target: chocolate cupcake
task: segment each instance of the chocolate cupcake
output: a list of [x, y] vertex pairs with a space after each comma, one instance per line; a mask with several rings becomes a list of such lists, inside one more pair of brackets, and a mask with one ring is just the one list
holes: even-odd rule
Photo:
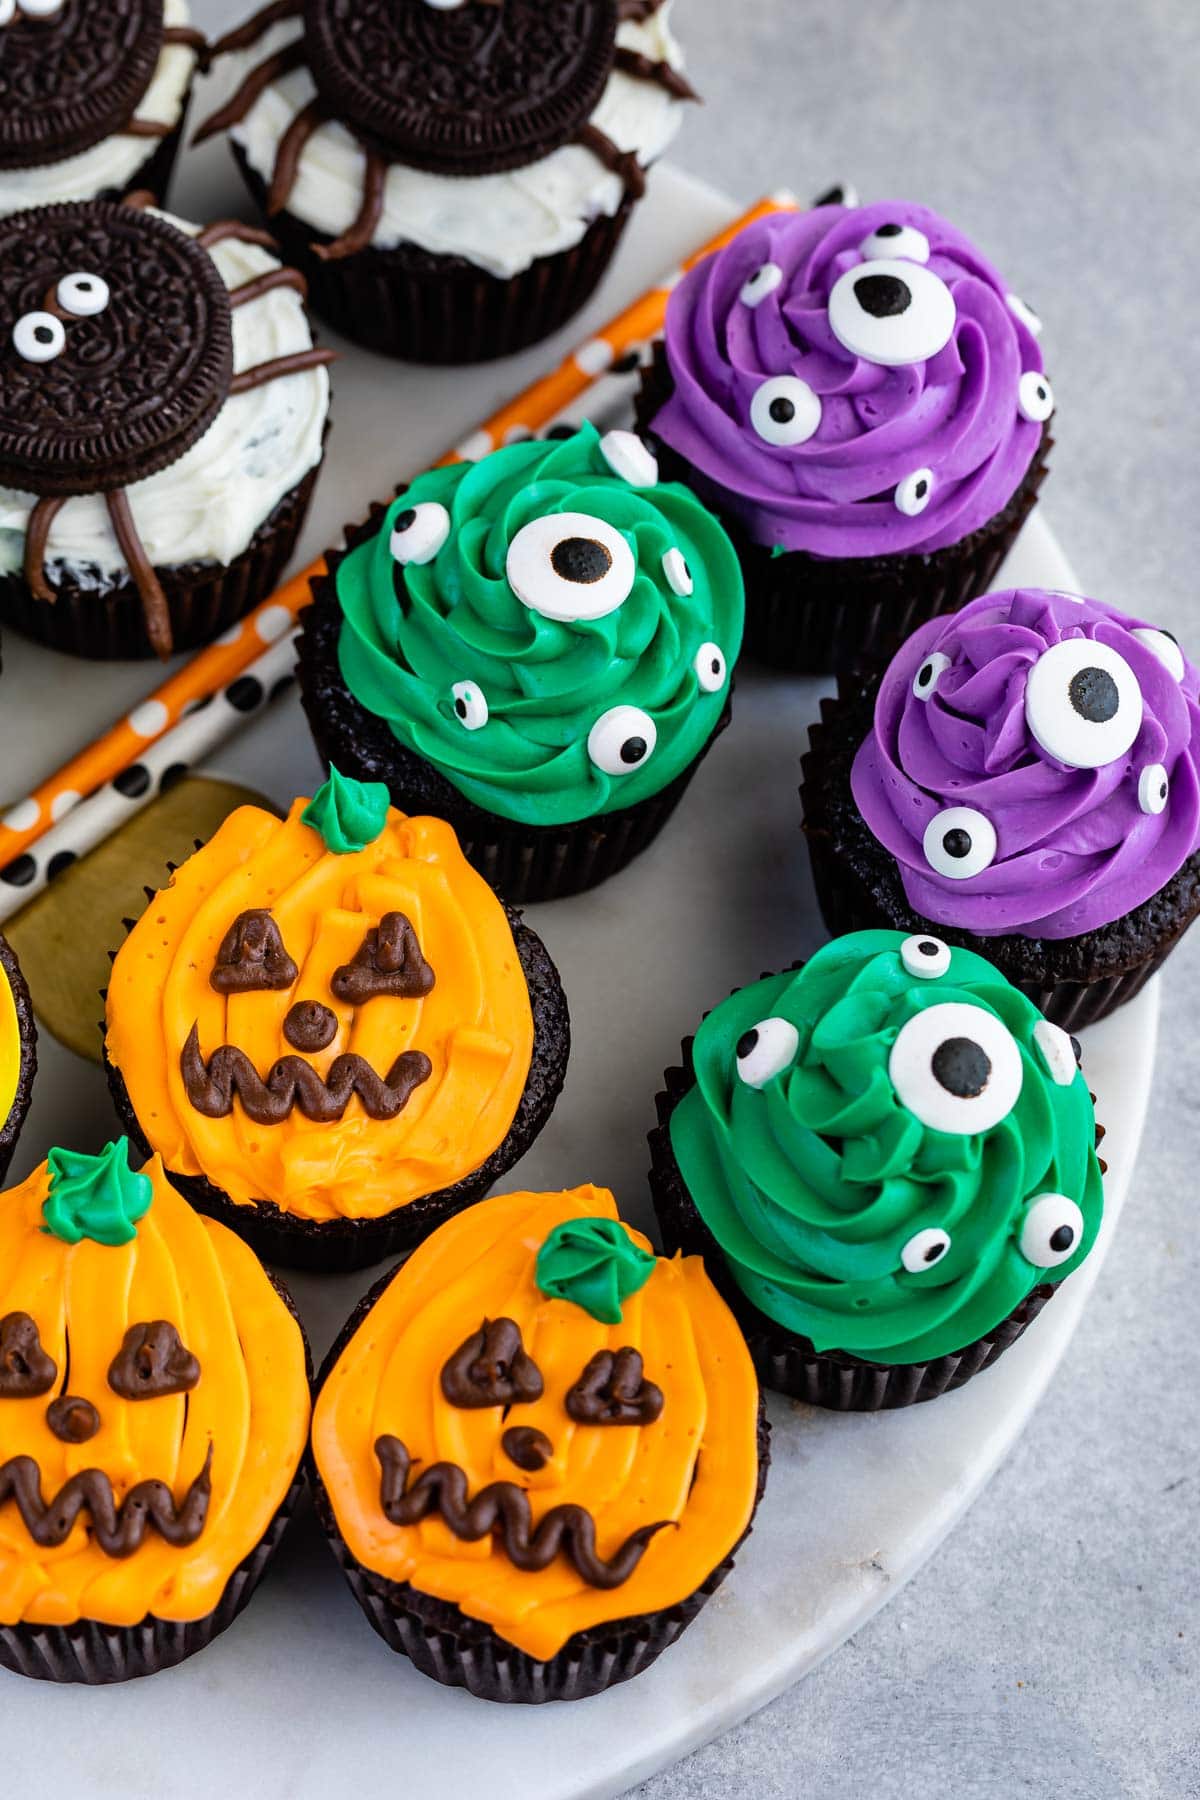
[[763, 1384], [801, 1400], [840, 1410], [893, 1408], [936, 1397], [994, 1363], [1089, 1253], [1100, 1225], [1103, 1201], [1093, 1106], [1070, 1040], [983, 958], [932, 936], [875, 931], [836, 937], [804, 965], [741, 989], [707, 1016], [658, 1099], [659, 1126], [651, 1138], [653, 1199], [666, 1248], [700, 1254], [742, 1323]]
[[736, 558], [721, 527], [684, 488], [658, 483], [654, 459], [630, 432], [597, 433], [589, 424], [569, 439], [513, 444], [480, 460], [430, 470], [353, 533], [347, 554], [332, 557], [303, 621], [299, 666], [302, 697], [321, 756], [349, 773], [386, 783], [396, 804], [406, 811], [432, 811], [452, 823], [470, 860], [505, 898], [517, 902], [554, 898], [590, 887], [616, 872], [658, 834], [729, 715], [730, 674], [741, 644], [743, 592]]
[[22, 1185], [0, 1196], [0, 1498], [6, 1516], [0, 1546], [0, 1665], [39, 1680], [103, 1684], [155, 1673], [204, 1648], [245, 1606], [285, 1530], [300, 1487], [309, 1416], [309, 1364], [305, 1337], [286, 1293], [230, 1231], [195, 1214], [169, 1183], [157, 1157], [134, 1174], [124, 1139], [93, 1156], [56, 1148]]
[[668, 23], [669, 0], [503, 0], [361, 0], [351, 9], [326, 0], [269, 5], [215, 46], [216, 56], [236, 55], [236, 93], [200, 127], [199, 140], [226, 127], [242, 173], [292, 260], [308, 274], [313, 308], [336, 329], [373, 349], [421, 363], [464, 363], [511, 353], [548, 335], [585, 303], [605, 270], [654, 161], [676, 134], [684, 101], [692, 97]]
[[195, 1206], [232, 1226], [268, 1260], [324, 1273], [353, 1269], [409, 1249], [445, 1218], [480, 1197], [525, 1152], [546, 1122], [562, 1085], [569, 1046], [568, 1014], [558, 975], [539, 938], [503, 906], [466, 862], [450, 828], [438, 818], [407, 818], [389, 808], [386, 789], [345, 779], [335, 771], [313, 801], [295, 800], [285, 820], [254, 807], [239, 808], [151, 900], [115, 958], [107, 1000], [106, 1055], [114, 1098], [130, 1136], [162, 1156], [170, 1177]]
[[848, 667], [864, 650], [883, 649], [933, 614], [953, 610], [987, 588], [1033, 505], [1046, 468], [1053, 400], [1037, 340], [1041, 324], [967, 239], [928, 208], [891, 201], [860, 208], [837, 203], [761, 219], [687, 275], [670, 297], [665, 332], [639, 402], [639, 427], [657, 443], [664, 473], [687, 480], [725, 521], [741, 557], [747, 585], [747, 649], [777, 668], [818, 672]]
[[33, 1081], [37, 1066], [35, 1026], [30, 997], [15, 954], [7, 940], [0, 936], [0, 1180], [6, 1172], [31, 1100]]
[[98, 7], [81, 0], [6, 0], [0, 35], [0, 215], [59, 201], [117, 200], [137, 190], [163, 202], [180, 141], [194, 72], [207, 55], [204, 34], [190, 25], [186, 0], [116, 0]]
[[836, 700], [826, 702], [804, 763], [804, 822], [819, 901], [830, 928], [884, 925], [910, 933], [931, 929], [953, 942], [980, 949], [1053, 1020], [1072, 1031], [1105, 1016], [1139, 991], [1200, 911], [1200, 675], [1168, 632], [1084, 597], [1027, 588], [981, 597], [952, 618], [930, 622], [913, 634], [887, 668], [844, 677]]
[[766, 1427], [751, 1362], [734, 1320], [696, 1259], [656, 1259], [646, 1239], [620, 1222], [611, 1193], [588, 1186], [557, 1194], [516, 1193], [487, 1201], [446, 1225], [364, 1299], [329, 1354], [314, 1411], [311, 1475], [320, 1517], [352, 1590], [375, 1630], [427, 1676], [490, 1700], [527, 1703], [582, 1698], [640, 1673], [679, 1635], [728, 1574], [761, 1495], [768, 1461]]
[[321, 458], [328, 415], [328, 350], [315, 349], [303, 303], [304, 279], [268, 254], [266, 234], [229, 220], [198, 228], [130, 203], [96, 202], [36, 207], [0, 222], [0, 619], [55, 648], [94, 658], [133, 657], [196, 647], [226, 628], [273, 588], [295, 544]]

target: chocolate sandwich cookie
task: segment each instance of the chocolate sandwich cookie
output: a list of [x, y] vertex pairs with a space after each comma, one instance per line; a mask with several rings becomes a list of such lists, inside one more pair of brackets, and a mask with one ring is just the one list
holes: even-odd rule
[[36, 1066], [36, 1030], [29, 993], [14, 952], [6, 940], [0, 935], [0, 1179], [6, 1172], [30, 1103]]

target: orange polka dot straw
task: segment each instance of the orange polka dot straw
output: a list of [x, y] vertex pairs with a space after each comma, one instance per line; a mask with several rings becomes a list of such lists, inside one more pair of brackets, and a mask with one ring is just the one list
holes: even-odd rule
[[[291, 578], [234, 627], [196, 655], [126, 715], [0, 817], [0, 869], [7, 866], [82, 799], [126, 769], [190, 707], [231, 682], [271, 644], [293, 627], [299, 610], [308, 602], [310, 581], [325, 571], [321, 558]], [[629, 350], [649, 341], [661, 330], [670, 291], [684, 271], [723, 246], [742, 229], [769, 212], [796, 209], [794, 197], [784, 194], [761, 199], [575, 350], [557, 368], [533, 383], [441, 461], [475, 460], [505, 442], [537, 432], [552, 421]]]

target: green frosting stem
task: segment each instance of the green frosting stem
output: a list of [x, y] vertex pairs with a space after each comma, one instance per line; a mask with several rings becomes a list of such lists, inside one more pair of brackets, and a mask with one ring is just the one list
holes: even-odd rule
[[623, 1302], [647, 1283], [656, 1265], [655, 1257], [635, 1244], [620, 1221], [602, 1217], [571, 1220], [554, 1227], [538, 1251], [535, 1274], [537, 1285], [546, 1296], [571, 1301], [605, 1324], [621, 1323]]
[[[851, 933], [824, 946], [800, 971], [768, 977], [730, 997], [705, 1018], [693, 1043], [696, 1082], [670, 1116], [670, 1140], [684, 1183], [741, 1288], [763, 1313], [822, 1350], [841, 1349], [881, 1363], [913, 1363], [955, 1352], [990, 1332], [1041, 1282], [1059, 1282], [1081, 1263], [1094, 1241], [1103, 1210], [1094, 1114], [1086, 1083], [1070, 1059], [1057, 1082], [1034, 1034], [1047, 1029], [1039, 1011], [982, 956], [954, 948], [944, 974], [932, 979], [909, 974], [900, 955], [901, 933]], [[978, 1040], [997, 1049], [997, 1032], [1010, 1034], [1019, 1054], [1019, 1088], [1003, 1117], [984, 1130], [933, 1129], [895, 1091], [891, 1053], [902, 1028], [926, 1007], [958, 1002], [990, 1016]], [[1036, 1200], [1051, 1194], [1049, 1237], [1058, 1217], [1073, 1219], [1070, 1256], [1049, 1266], [1031, 1261], [1021, 1247], [1037, 1238], [1029, 1219]], [[979, 1083], [969, 1022], [959, 1015], [941, 1065], [968, 1090]], [[738, 1056], [754, 1047], [768, 1078], [754, 1086], [739, 1074]], [[947, 1107], [927, 1054], [921, 1069], [933, 1110]], [[773, 1044], [782, 1046], [779, 1069], [763, 1061]]]
[[125, 1244], [136, 1236], [136, 1224], [150, 1208], [154, 1192], [148, 1175], [133, 1171], [129, 1164], [130, 1145], [125, 1137], [107, 1144], [97, 1156], [54, 1147], [47, 1156], [50, 1176], [48, 1197], [43, 1205], [44, 1230], [73, 1245], [87, 1237], [110, 1248]]
[[[338, 566], [335, 583], [343, 615], [338, 661], [349, 691], [408, 748], [428, 760], [469, 799], [501, 817], [537, 824], [563, 824], [632, 805], [662, 790], [698, 757], [720, 718], [743, 634], [743, 587], [737, 558], [721, 526], [685, 488], [669, 483], [638, 489], [611, 472], [590, 424], [569, 440], [527, 441], [420, 476], [388, 509], [379, 531], [352, 550]], [[519, 598], [506, 573], [509, 546], [523, 527], [557, 513], [583, 514], [620, 533], [633, 555], [632, 587], [618, 606], [596, 618], [551, 617]], [[589, 732], [616, 705], [649, 714], [657, 741], [641, 758], [608, 773], [589, 754]], [[426, 507], [445, 510], [448, 533], [432, 560], [396, 563], [389, 547], [393, 527]], [[567, 595], [567, 609], [588, 583], [566, 581], [549, 543], [521, 560], [527, 589], [553, 609]], [[672, 551], [684, 560], [691, 593], [676, 593], [667, 572], [680, 570]], [[454, 689], [472, 683], [472, 708]]]
[[363, 849], [380, 835], [386, 822], [390, 803], [388, 789], [384, 783], [365, 783], [343, 775], [332, 764], [328, 778], [301, 813], [301, 819], [319, 833], [329, 851], [336, 855], [355, 853]]

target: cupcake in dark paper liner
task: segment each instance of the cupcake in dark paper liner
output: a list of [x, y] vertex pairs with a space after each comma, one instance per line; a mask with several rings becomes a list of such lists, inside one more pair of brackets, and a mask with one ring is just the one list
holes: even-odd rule
[[925, 207], [890, 200], [862, 208], [836, 203], [762, 218], [688, 273], [670, 297], [663, 340], [646, 375], [638, 410], [639, 429], [653, 437], [665, 474], [687, 480], [724, 520], [741, 556], [747, 589], [747, 649], [778, 668], [819, 672], [848, 667], [861, 652], [886, 647], [926, 618], [956, 608], [987, 588], [1035, 502], [1046, 469], [1053, 398], [1037, 340], [1041, 324], [962, 233]]
[[524, 1703], [583, 1698], [638, 1674], [678, 1637], [730, 1571], [763, 1490], [768, 1459], [766, 1423], [751, 1362], [735, 1321], [696, 1259], [656, 1258], [645, 1238], [621, 1222], [609, 1191], [585, 1186], [555, 1194], [515, 1193], [488, 1200], [443, 1227], [364, 1299], [328, 1355], [314, 1412], [311, 1473], [320, 1517], [347, 1581], [375, 1630], [425, 1674], [490, 1700]]
[[547, 336], [584, 304], [596, 286], [646, 185], [646, 169], [672, 141], [691, 93], [668, 22], [669, 0], [630, 7], [619, 0], [495, 0], [361, 0], [350, 10], [325, 0], [297, 0], [290, 8], [272, 4], [218, 42], [214, 52], [237, 85], [231, 99], [201, 126], [200, 139], [226, 127], [242, 174], [290, 256], [309, 276], [313, 306], [335, 328], [368, 347], [418, 362], [463, 363], [508, 354]]
[[0, 215], [53, 202], [120, 198], [137, 190], [149, 193], [159, 204], [164, 199], [182, 134], [193, 75], [206, 56], [205, 35], [191, 24], [186, 0], [116, 0], [96, 7], [79, 0], [40, 0], [26, 7], [18, 2], [6, 6], [0, 48]]
[[741, 644], [743, 596], [737, 560], [721, 527], [685, 488], [658, 483], [655, 461], [635, 435], [585, 427], [568, 439], [514, 444], [478, 461], [431, 469], [352, 534], [348, 553], [333, 557], [304, 616], [298, 664], [302, 697], [321, 756], [361, 778], [383, 781], [402, 810], [435, 812], [452, 823], [470, 860], [509, 901], [550, 899], [591, 887], [616, 872], [658, 834], [729, 715], [730, 674]]
[[558, 975], [540, 939], [501, 903], [466, 862], [449, 826], [435, 818], [406, 818], [390, 808], [383, 786], [365, 786], [335, 772], [312, 801], [295, 800], [285, 820], [252, 806], [236, 810], [155, 895], [115, 956], [107, 1000], [106, 1061], [117, 1107], [131, 1137], [161, 1155], [171, 1178], [192, 1203], [242, 1234], [269, 1261], [329, 1273], [354, 1269], [409, 1249], [446, 1217], [482, 1196], [533, 1142], [548, 1118], [563, 1083], [569, 1047], [569, 1016]]
[[315, 348], [303, 301], [304, 279], [269, 253], [265, 233], [229, 220], [198, 228], [134, 203], [94, 201], [39, 207], [0, 221], [0, 619], [55, 648], [92, 658], [135, 657], [196, 647], [230, 625], [273, 588], [295, 545], [322, 455], [329, 409], [328, 350]]
[[4, 937], [0, 935], [0, 1180], [7, 1171], [30, 1103], [37, 1063], [36, 1046], [37, 1035], [29, 993], [14, 951]]
[[983, 952], [1052, 1019], [1072, 1031], [1103, 1017], [1138, 993], [1200, 911], [1200, 675], [1168, 632], [1082, 596], [1024, 588], [981, 597], [952, 618], [929, 622], [908, 639], [888, 666], [843, 677], [837, 699], [826, 702], [804, 761], [804, 823], [819, 901], [830, 929], [885, 925], [910, 933], [927, 929]]
[[1101, 1222], [1103, 1200], [1094, 1108], [1070, 1039], [982, 957], [927, 935], [872, 930], [834, 939], [804, 964], [737, 991], [706, 1017], [658, 1099], [659, 1126], [651, 1136], [653, 1197], [666, 1249], [701, 1254], [742, 1324], [763, 1384], [803, 1401], [839, 1410], [890, 1409], [933, 1398], [985, 1369], [1017, 1339], [1056, 1289], [1089, 1255]]
[[310, 1410], [308, 1346], [287, 1294], [232, 1232], [196, 1214], [170, 1184], [157, 1157], [135, 1173], [123, 1139], [94, 1156], [56, 1148], [22, 1185], [0, 1195], [0, 1611], [0, 1665], [36, 1679], [101, 1684], [152, 1674], [204, 1648], [245, 1606], [282, 1536], [299, 1491]]

